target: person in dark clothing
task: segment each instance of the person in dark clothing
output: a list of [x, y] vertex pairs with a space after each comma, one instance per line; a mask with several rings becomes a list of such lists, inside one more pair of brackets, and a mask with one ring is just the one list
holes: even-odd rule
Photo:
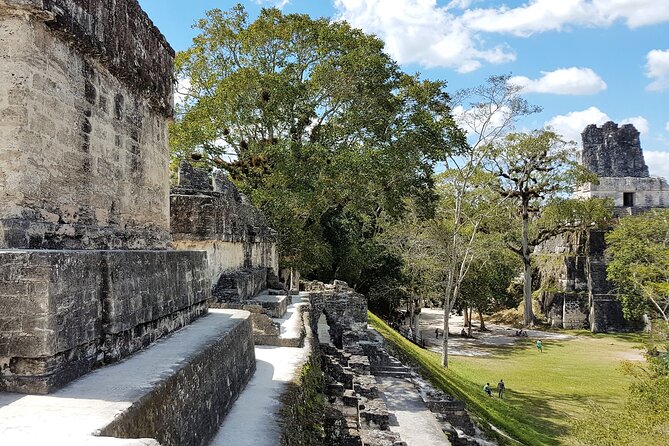
[[498, 396], [500, 399], [503, 398], [503, 394], [505, 389], [505, 385], [502, 378], [498, 384], [497, 388], [498, 392]]

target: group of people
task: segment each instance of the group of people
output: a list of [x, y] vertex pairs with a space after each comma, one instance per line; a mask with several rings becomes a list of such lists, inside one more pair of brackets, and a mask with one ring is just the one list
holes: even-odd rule
[[528, 335], [527, 331], [522, 329], [516, 331], [515, 336], [522, 337], [527, 337]]
[[[500, 381], [497, 386], [498, 397], [501, 399], [503, 396], [505, 389], [505, 384], [502, 378]], [[485, 383], [487, 384], [483, 387], [484, 392], [490, 397], [493, 397], [492, 392], [492, 390], [489, 383]]]

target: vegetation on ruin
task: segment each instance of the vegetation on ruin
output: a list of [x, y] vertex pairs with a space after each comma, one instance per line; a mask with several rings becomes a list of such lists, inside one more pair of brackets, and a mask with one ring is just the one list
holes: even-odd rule
[[[629, 389], [635, 378], [625, 373], [621, 366], [623, 359], [638, 356], [637, 349], [641, 336], [634, 334], [594, 334], [582, 331], [586, 335], [564, 340], [546, 340], [543, 355], [535, 351], [533, 339], [517, 340], [514, 346], [490, 346], [490, 356], [474, 357], [452, 356], [448, 369], [441, 367], [439, 354], [419, 347], [405, 339], [370, 312], [369, 322], [389, 343], [397, 354], [418, 368], [422, 375], [437, 387], [466, 402], [469, 410], [479, 418], [484, 427], [488, 422], [516, 441], [511, 440], [491, 431], [503, 444], [551, 445], [576, 443], [579, 432], [573, 429], [575, 420], [588, 420], [590, 405], [596, 405], [607, 411], [625, 403]], [[503, 400], [486, 397], [481, 388], [486, 382], [495, 383], [503, 378], [508, 388]]]
[[311, 358], [298, 372], [296, 380], [288, 384], [285, 391], [281, 396], [281, 406], [279, 413], [281, 428], [281, 445], [321, 446], [325, 440], [324, 435], [323, 422], [325, 415], [326, 402], [323, 393], [324, 382], [323, 373], [318, 362], [317, 355], [313, 351]]

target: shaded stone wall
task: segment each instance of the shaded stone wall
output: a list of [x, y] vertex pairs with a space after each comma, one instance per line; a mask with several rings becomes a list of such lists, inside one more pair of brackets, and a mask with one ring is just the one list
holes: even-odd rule
[[0, 0], [0, 390], [45, 394], [101, 364], [116, 361], [206, 313], [210, 294], [206, 253], [167, 250], [169, 242], [169, 188], [167, 122], [172, 113], [173, 51], [134, 0]]
[[173, 51], [134, 0], [103, 1], [99, 0], [0, 0], [0, 167], [0, 248], [93, 249], [126, 249], [165, 248], [169, 239], [167, 118], [172, 114], [172, 69]]
[[[535, 253], [541, 257], [538, 263], [541, 284], [550, 290], [542, 293], [542, 306], [552, 326], [558, 328], [590, 328], [590, 305], [588, 295], [586, 265], [584, 250], [585, 238], [579, 238], [572, 234], [566, 234], [554, 238], [537, 248]], [[615, 295], [612, 286], [607, 280], [605, 252], [605, 230], [590, 230], [590, 260], [594, 305], [595, 326], [597, 331], [619, 330], [625, 328], [625, 324], [620, 303]]]
[[620, 127], [615, 123], [609, 121], [601, 127], [594, 125], [588, 125], [582, 133], [583, 147], [581, 161], [587, 168], [601, 177], [637, 177], [642, 178], [649, 177], [649, 172], [644, 160], [639, 138], [639, 133], [632, 124], [625, 124]]
[[368, 309], [366, 297], [349, 288], [345, 282], [335, 281], [335, 285], [325, 285], [320, 282], [303, 282], [304, 290], [310, 292], [309, 299], [311, 307], [310, 318], [311, 331], [317, 335], [318, 331], [318, 321], [323, 313], [326, 318], [331, 342], [339, 348], [343, 348], [347, 343], [356, 343], [359, 335], [365, 338], [368, 324], [367, 313]]
[[276, 274], [278, 270], [278, 257], [276, 245], [276, 232], [270, 228], [263, 214], [249, 202], [221, 172], [211, 175], [205, 170], [191, 167], [186, 161], [182, 161], [179, 170], [179, 185], [171, 189], [170, 202], [171, 228], [173, 243], [177, 249], [202, 250], [208, 252], [210, 283], [213, 288], [223, 273], [241, 269], [272, 268]]
[[[164, 335], [186, 325], [207, 311], [207, 300], [210, 295], [205, 269], [206, 261], [204, 253], [165, 251], [96, 251], [26, 250], [22, 251], [0, 251], [0, 389], [33, 393], [46, 393], [89, 371], [96, 366], [113, 362], [142, 348]], [[139, 267], [143, 274], [135, 273]]]
[[[207, 445], [216, 434], [224, 418], [245, 387], [255, 371], [256, 365], [251, 321], [247, 317], [231, 329], [220, 333], [215, 341], [201, 351], [195, 352], [181, 364], [175, 374], [167, 380], [161, 381], [151, 393], [115, 418], [113, 422], [102, 430], [101, 435], [122, 438], [155, 438], [162, 446]], [[217, 313], [209, 317], [220, 317]]]

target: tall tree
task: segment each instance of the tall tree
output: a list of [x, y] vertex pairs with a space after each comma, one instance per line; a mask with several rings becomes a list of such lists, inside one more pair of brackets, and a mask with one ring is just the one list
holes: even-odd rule
[[551, 131], [535, 131], [531, 133], [516, 133], [507, 135], [503, 141], [497, 144], [496, 169], [499, 177], [498, 192], [501, 196], [515, 204], [515, 210], [520, 222], [520, 233], [515, 236], [511, 233], [507, 244], [508, 248], [519, 256], [522, 261], [524, 269], [524, 325], [529, 326], [535, 321], [532, 306], [532, 279], [531, 254], [536, 246], [570, 228], [561, 214], [559, 203], [553, 206], [554, 212], [547, 213], [546, 217], [539, 219], [550, 201], [564, 194], [572, 192], [579, 183], [596, 180], [584, 167], [576, 163], [574, 147], [569, 143], [562, 141], [560, 137]]
[[444, 82], [428, 81], [403, 73], [397, 64], [384, 53], [382, 40], [352, 28], [345, 22], [333, 22], [296, 14], [283, 15], [278, 9], [264, 9], [252, 23], [242, 5], [238, 5], [226, 12], [214, 9], [195, 25], [199, 32], [189, 49], [176, 55], [176, 68], [180, 83], [176, 120], [169, 130], [173, 159], [177, 160], [197, 152], [203, 164], [227, 170], [238, 185], [266, 213], [278, 232], [282, 265], [326, 275], [348, 274], [356, 280], [361, 267], [348, 268], [352, 265], [364, 265], [378, 247], [369, 241], [379, 232], [378, 220], [381, 215], [397, 218], [403, 214], [405, 197], [421, 197], [428, 214], [433, 200], [431, 175], [437, 162], [443, 161], [450, 148], [461, 144], [463, 137], [452, 120]]
[[519, 95], [520, 88], [509, 82], [510, 76], [492, 76], [482, 85], [457, 92], [453, 99], [455, 117], [458, 124], [467, 134], [467, 141], [448, 154], [446, 171], [439, 177], [447, 196], [440, 206], [442, 212], [440, 229], [443, 239], [445, 279], [444, 306], [444, 335], [442, 343], [442, 365], [448, 366], [448, 330], [450, 314], [457, 302], [462, 283], [467, 275], [473, 260], [474, 247], [481, 222], [495, 212], [496, 205], [481, 207], [474, 211], [469, 207], [469, 213], [465, 213], [465, 208], [483, 198], [489, 203], [494, 198], [484, 190], [490, 189], [491, 179], [485, 174], [493, 170], [494, 144], [511, 131], [518, 118], [537, 112], [539, 108], [531, 105]]
[[665, 209], [650, 211], [640, 215], [622, 218], [617, 226], [606, 235], [607, 253], [610, 259], [607, 269], [608, 278], [612, 281], [623, 296], [623, 303], [629, 307], [629, 303], [634, 301], [636, 296], [640, 296], [647, 304], [640, 309], [647, 311], [668, 322], [669, 318], [669, 210]]

